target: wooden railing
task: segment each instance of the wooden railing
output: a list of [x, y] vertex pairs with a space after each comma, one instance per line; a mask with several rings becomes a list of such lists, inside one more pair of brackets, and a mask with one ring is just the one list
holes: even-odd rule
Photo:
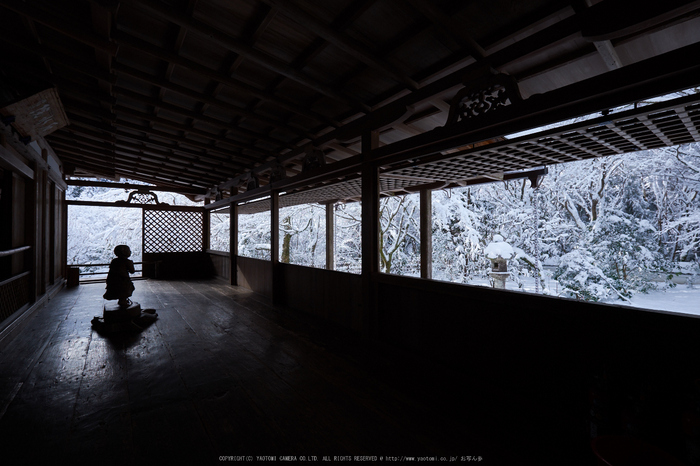
[[5, 257], [25, 251], [31, 248], [31, 246], [25, 246], [21, 247], [8, 250], [2, 251], [0, 251], [0, 257]]
[[[88, 264], [70, 264], [66, 267], [73, 268], [98, 267], [103, 267], [108, 268], [104, 271], [90, 272], [79, 272], [80, 282], [96, 282], [105, 281], [108, 273], [110, 264], [108, 263], [92, 263]], [[132, 278], [142, 278], [142, 268], [140, 269], [136, 269], [134, 275], [132, 275]], [[86, 277], [93, 277], [100, 275], [105, 275], [101, 278], [83, 278]], [[134, 262], [134, 265], [142, 265], [144, 262]]]

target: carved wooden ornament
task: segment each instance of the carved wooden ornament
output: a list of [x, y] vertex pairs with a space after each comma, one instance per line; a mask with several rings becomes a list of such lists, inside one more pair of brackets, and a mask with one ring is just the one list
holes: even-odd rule
[[452, 100], [449, 114], [446, 126], [467, 119], [473, 118], [523, 100], [516, 81], [513, 77], [503, 74], [495, 74], [471, 83], [457, 93]]

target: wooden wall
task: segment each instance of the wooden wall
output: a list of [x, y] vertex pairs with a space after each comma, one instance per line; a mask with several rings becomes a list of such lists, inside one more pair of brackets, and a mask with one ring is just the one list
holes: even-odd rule
[[208, 254], [204, 252], [169, 252], [165, 253], [143, 253], [143, 277], [162, 279], [189, 279], [210, 278], [216, 275], [216, 271], [212, 262], [212, 257]]
[[352, 274], [328, 270], [281, 263], [280, 268], [280, 278], [283, 284], [280, 288], [282, 302], [287, 306], [309, 313], [352, 330], [360, 331], [361, 285], [361, 276]]
[[23, 144], [7, 127], [0, 125], [0, 175], [2, 179], [0, 226], [0, 341], [4, 340], [8, 328], [22, 316], [29, 314], [60, 289], [64, 282], [66, 247], [65, 183], [62, 179], [61, 167], [54, 154], [42, 139], [27, 145]]
[[230, 281], [231, 275], [231, 264], [229, 254], [224, 252], [209, 250], [208, 252], [217, 277]]
[[239, 256], [237, 258], [237, 282], [239, 286], [242, 286], [269, 297], [272, 297], [272, 265], [271, 261], [257, 259]]
[[[461, 415], [486, 435], [500, 436], [503, 443], [526, 450], [531, 443], [545, 442], [551, 454], [541, 464], [564, 464], [573, 459], [593, 462], [590, 439], [597, 435], [617, 434], [634, 435], [683, 459], [693, 442], [700, 446], [700, 435], [689, 439], [683, 424], [689, 412], [698, 412], [700, 396], [700, 318], [523, 293], [381, 274], [373, 280], [376, 296], [376, 342], [379, 348], [392, 348], [402, 353], [407, 365], [393, 367], [393, 374], [419, 393], [425, 387], [445, 408]], [[275, 301], [291, 308], [306, 312], [356, 332], [361, 330], [362, 276], [280, 263]], [[270, 296], [272, 292], [272, 264], [267, 261], [238, 257], [238, 284]]]
[[447, 391], [463, 390], [469, 397], [453, 409], [461, 409], [484, 429], [512, 436], [509, 440], [516, 448], [518, 443], [547, 442], [554, 458], [559, 454], [562, 462], [574, 452], [590, 456], [589, 440], [594, 435], [619, 434], [634, 435], [658, 446], [680, 458], [686, 457], [687, 438], [683, 428], [683, 417], [690, 411], [695, 412], [700, 391], [700, 343], [700, 319], [696, 317], [653, 312], [621, 306], [599, 305], [578, 301], [408, 278], [382, 275], [377, 286], [380, 340], [438, 364], [430, 374], [416, 374], [418, 384], [423, 377], [445, 381]]

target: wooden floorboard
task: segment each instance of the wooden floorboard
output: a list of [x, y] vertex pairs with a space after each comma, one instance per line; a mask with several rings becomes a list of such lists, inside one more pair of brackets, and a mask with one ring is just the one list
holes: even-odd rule
[[220, 456], [295, 455], [375, 455], [444, 456], [479, 455], [498, 465], [493, 447], [465, 422], [435, 407], [434, 403], [377, 377], [356, 350], [362, 345], [351, 336], [305, 315], [272, 307], [265, 298], [219, 281], [175, 281], [139, 280], [133, 299], [158, 312], [158, 319], [151, 325], [114, 334], [96, 333], [90, 319], [101, 314], [103, 285], [91, 284], [65, 290], [38, 312], [27, 327], [0, 354], [0, 436], [5, 457], [12, 460], [10, 464], [33, 464], [61, 456], [68, 459], [113, 464], [161, 463], [166, 460], [193, 461], [197, 464], [218, 463]]

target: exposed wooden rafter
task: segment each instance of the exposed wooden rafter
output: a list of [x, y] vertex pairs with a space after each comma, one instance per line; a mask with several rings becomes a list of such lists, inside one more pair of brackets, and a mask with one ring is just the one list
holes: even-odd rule
[[[374, 130], [378, 136], [373, 153], [382, 167], [419, 158], [445, 157], [515, 130], [603, 108], [613, 93], [618, 103], [696, 83], [686, 56], [677, 51], [695, 44], [700, 1], [677, 0], [651, 5], [625, 0], [604, 0], [595, 3], [540, 0], [515, 4], [501, 0], [462, 2], [411, 0], [399, 11], [390, 0], [354, 0], [313, 5], [305, 0], [255, 0], [241, 3], [186, 0], [173, 4], [160, 0], [0, 0], [0, 35], [3, 69], [55, 86], [71, 124], [46, 138], [71, 165], [118, 176], [133, 168], [132, 175], [174, 186], [208, 186], [210, 194], [237, 189], [252, 174], [265, 186], [273, 168], [281, 165], [300, 190], [304, 180], [317, 178], [301, 171], [307, 145], [324, 152], [328, 179], [347, 171], [361, 151], [361, 135]], [[497, 71], [518, 80], [524, 100], [501, 115], [442, 129], [457, 91]], [[680, 108], [673, 132], [642, 119], [634, 123], [645, 130], [645, 140], [615, 124], [590, 135], [589, 142], [613, 153], [696, 137], [696, 115]], [[500, 173], [498, 165], [519, 166], [533, 160], [551, 163], [596, 155], [598, 150], [560, 137], [523, 146], [521, 153], [496, 152], [479, 162], [479, 171]], [[610, 22], [605, 13], [611, 6], [634, 13]], [[576, 84], [597, 77], [596, 85], [585, 87]], [[644, 47], [652, 37], [658, 48]]]

